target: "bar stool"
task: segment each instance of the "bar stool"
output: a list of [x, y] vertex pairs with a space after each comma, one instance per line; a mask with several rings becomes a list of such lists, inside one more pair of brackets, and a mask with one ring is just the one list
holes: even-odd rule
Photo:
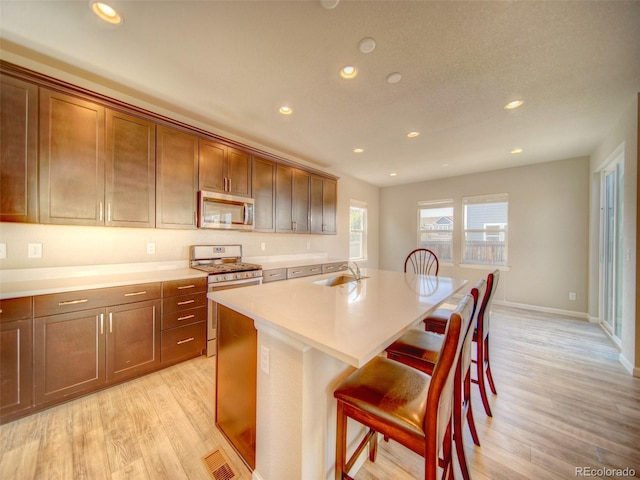
[[[465, 456], [462, 430], [465, 416], [474, 442], [479, 447], [480, 444], [473, 416], [471, 405], [470, 385], [471, 381], [471, 350], [473, 335], [473, 330], [479, 309], [479, 304], [478, 300], [484, 297], [486, 286], [486, 281], [482, 279], [469, 291], [474, 300], [474, 305], [470, 327], [465, 337], [455, 376], [453, 418], [453, 439], [455, 443], [458, 460], [464, 480], [470, 480], [470, 475]], [[443, 345], [444, 337], [435, 333], [414, 329], [408, 332], [386, 349], [387, 357], [418, 369], [424, 373], [431, 374]]]
[[[436, 480], [439, 466], [443, 468], [443, 478], [447, 475], [452, 478], [451, 458], [453, 393], [456, 371], [466, 332], [470, 331], [473, 297], [466, 294], [448, 320], [441, 353], [431, 376], [411, 367], [384, 357], [376, 357], [361, 368], [352, 373], [334, 392], [337, 403], [336, 459], [335, 480], [352, 479], [348, 474], [358, 457], [368, 445], [370, 461], [375, 461], [377, 450], [377, 432], [393, 439], [425, 458], [425, 480]], [[368, 431], [351, 458], [347, 460], [347, 418], [351, 418], [368, 427]]]
[[[476, 316], [474, 335], [473, 341], [476, 343], [476, 359], [471, 361], [476, 365], [476, 378], [470, 381], [478, 385], [481, 397], [485, 411], [488, 416], [492, 416], [487, 394], [486, 390], [485, 375], [493, 395], [497, 393], [491, 371], [489, 357], [489, 327], [492, 301], [499, 279], [500, 271], [497, 269], [487, 275], [487, 284], [485, 293]], [[439, 309], [434, 312], [424, 319], [425, 326], [425, 330], [436, 333], [443, 333], [446, 325], [447, 319], [452, 310], [444, 309]]]

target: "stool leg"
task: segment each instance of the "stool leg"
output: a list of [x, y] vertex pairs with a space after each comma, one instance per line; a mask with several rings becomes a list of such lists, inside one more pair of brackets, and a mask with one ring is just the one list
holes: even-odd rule
[[338, 400], [337, 405], [337, 419], [336, 442], [335, 476], [335, 480], [343, 480], [344, 476], [344, 472], [346, 452], [347, 419], [344, 413], [344, 406], [342, 402]]
[[484, 342], [484, 354], [486, 363], [486, 367], [487, 377], [489, 384], [491, 390], [493, 394], [497, 394], [497, 393], [492, 376], [490, 367], [489, 352], [489, 336], [488, 334]]
[[465, 379], [464, 392], [464, 396], [466, 404], [466, 412], [467, 422], [475, 445], [480, 446], [479, 438], [477, 432], [475, 424], [471, 402], [470, 386], [471, 384], [471, 373], [469, 370]]
[[477, 380], [473, 383], [477, 383], [479, 387], [481, 397], [486, 414], [491, 417], [492, 414], [488, 400], [486, 389], [484, 374], [484, 366], [485, 362], [484, 353], [484, 342], [481, 338], [476, 343], [476, 360]]

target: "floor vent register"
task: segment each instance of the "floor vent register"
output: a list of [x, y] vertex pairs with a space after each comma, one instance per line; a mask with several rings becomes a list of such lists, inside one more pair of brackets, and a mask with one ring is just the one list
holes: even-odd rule
[[202, 458], [213, 480], [233, 480], [239, 478], [239, 477], [232, 467], [225, 455], [221, 450], [217, 450]]

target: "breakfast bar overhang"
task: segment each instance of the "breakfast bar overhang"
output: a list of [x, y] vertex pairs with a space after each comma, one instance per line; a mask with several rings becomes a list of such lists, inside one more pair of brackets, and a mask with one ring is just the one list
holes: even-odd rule
[[[257, 331], [256, 444], [256, 464], [253, 474], [253, 480], [279, 480], [285, 478], [311, 480], [332, 479], [334, 475], [336, 406], [333, 391], [349, 373], [365, 364], [450, 297], [463, 288], [468, 281], [457, 279], [369, 269], [362, 269], [362, 277], [359, 281], [330, 274], [217, 292], [208, 294], [210, 299], [252, 320]], [[356, 427], [350, 429], [354, 437], [358, 434]]]

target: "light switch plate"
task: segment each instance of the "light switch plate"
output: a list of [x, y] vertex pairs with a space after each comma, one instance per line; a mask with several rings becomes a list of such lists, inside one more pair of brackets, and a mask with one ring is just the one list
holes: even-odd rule
[[147, 243], [146, 250], [148, 255], [149, 254], [155, 254], [155, 243]]
[[260, 367], [261, 369], [265, 374], [269, 375], [270, 365], [270, 350], [266, 347], [262, 345], [261, 344], [260, 351]]
[[7, 257], [7, 244], [5, 243], [0, 243], [0, 259], [6, 259]]

